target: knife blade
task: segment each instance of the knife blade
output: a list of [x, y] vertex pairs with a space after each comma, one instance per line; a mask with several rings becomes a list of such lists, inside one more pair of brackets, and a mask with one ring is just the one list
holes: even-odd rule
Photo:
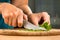
[[27, 29], [38, 30], [47, 30], [45, 28], [38, 26], [37, 26], [26, 20], [24, 20], [23, 24], [24, 22], [24, 28]]

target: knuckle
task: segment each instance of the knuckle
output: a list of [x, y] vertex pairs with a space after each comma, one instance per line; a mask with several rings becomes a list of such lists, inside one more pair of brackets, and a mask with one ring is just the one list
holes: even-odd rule
[[11, 13], [10, 16], [11, 17], [15, 16]]
[[3, 18], [8, 18], [10, 16], [8, 15], [4, 15]]
[[22, 12], [22, 10], [20, 9], [18, 10]]
[[46, 12], [41, 12], [44, 13], [48, 13]]
[[22, 15], [23, 15], [23, 11], [19, 9], [19, 10], [16, 11], [15, 16]]
[[23, 16], [23, 11], [21, 9], [19, 10], [20, 14], [22, 14]]
[[15, 17], [19, 16], [17, 15], [19, 14], [14, 14]]
[[50, 15], [47, 16], [50, 18]]
[[49, 13], [45, 12], [42, 12], [42, 14], [46, 14], [45, 15]]
[[49, 17], [50, 19], [50, 15], [46, 12], [42, 12], [42, 15], [46, 16], [45, 15]]

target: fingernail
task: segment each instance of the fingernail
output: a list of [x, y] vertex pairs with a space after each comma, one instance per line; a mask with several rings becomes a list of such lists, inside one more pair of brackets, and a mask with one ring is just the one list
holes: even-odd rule
[[18, 27], [22, 27], [22, 24], [24, 23], [20, 23], [19, 22]]

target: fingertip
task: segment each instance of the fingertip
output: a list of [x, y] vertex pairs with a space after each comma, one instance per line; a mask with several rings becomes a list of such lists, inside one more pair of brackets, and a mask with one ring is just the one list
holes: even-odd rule
[[9, 24], [9, 19], [5, 18], [4, 20], [5, 24]]
[[22, 27], [23, 23], [18, 22], [18, 27]]
[[22, 27], [23, 23], [23, 17], [18, 17], [18, 21], [17, 19], [18, 23], [18, 27]]
[[23, 15], [24, 20], [28, 20], [28, 18], [26, 14]]
[[8, 24], [8, 20], [4, 20], [5, 24]]
[[38, 21], [36, 20], [35, 22], [33, 19], [33, 24], [37, 26], [38, 26]]
[[12, 23], [12, 26], [15, 27], [17, 26], [16, 23]]

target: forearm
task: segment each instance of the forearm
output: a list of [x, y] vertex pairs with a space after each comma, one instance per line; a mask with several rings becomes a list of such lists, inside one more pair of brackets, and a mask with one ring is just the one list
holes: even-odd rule
[[28, 5], [23, 5], [18, 7], [23, 10], [25, 14], [29, 15], [32, 14], [32, 11]]
[[28, 0], [17, 0], [19, 1], [15, 0], [12, 0], [12, 4], [23, 10], [25, 13], [25, 14], [29, 15], [33, 13], [32, 12], [28, 5]]

